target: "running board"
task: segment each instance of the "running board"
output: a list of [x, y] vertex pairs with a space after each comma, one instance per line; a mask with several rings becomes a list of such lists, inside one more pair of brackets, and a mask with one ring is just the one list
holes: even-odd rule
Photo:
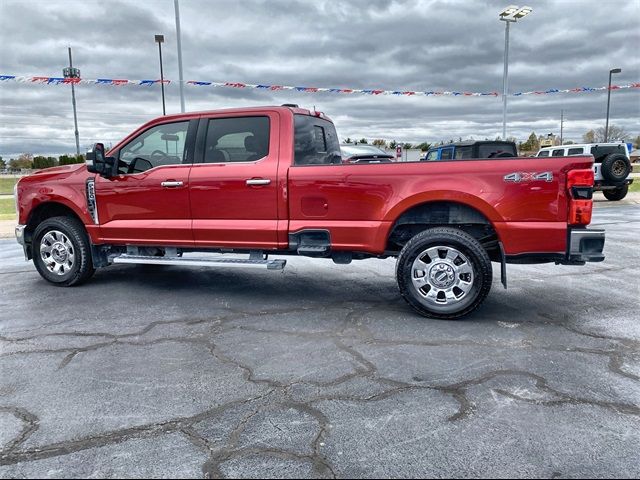
[[188, 266], [225, 267], [264, 268], [271, 270], [283, 270], [286, 264], [286, 260], [277, 259], [273, 260], [261, 259], [247, 259], [216, 257], [206, 258], [186, 258], [175, 256], [165, 257], [147, 256], [124, 254], [110, 257], [110, 261], [115, 264], [144, 264], [165, 265]]

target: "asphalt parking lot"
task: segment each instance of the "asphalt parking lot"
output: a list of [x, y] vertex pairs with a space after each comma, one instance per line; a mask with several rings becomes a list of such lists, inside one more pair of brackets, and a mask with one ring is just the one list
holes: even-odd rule
[[418, 318], [400, 298], [393, 275], [394, 260], [368, 260], [340, 266], [324, 260], [291, 258], [284, 273], [172, 267], [116, 266], [98, 272], [88, 285], [65, 290], [47, 285], [23, 258], [14, 240], [0, 240], [0, 476], [7, 477], [472, 477], [639, 477], [640, 466], [640, 206], [598, 202], [593, 223], [607, 228], [606, 262], [582, 267], [544, 266], [509, 266], [509, 290], [503, 290], [495, 270], [493, 292], [478, 312], [460, 323]]

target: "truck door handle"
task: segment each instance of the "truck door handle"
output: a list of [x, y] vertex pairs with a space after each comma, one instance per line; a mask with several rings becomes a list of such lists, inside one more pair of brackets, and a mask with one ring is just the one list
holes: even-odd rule
[[246, 181], [246, 185], [251, 186], [257, 186], [268, 185], [272, 182], [271, 181], [270, 179], [264, 179], [255, 178], [251, 179], [247, 179]]
[[165, 181], [161, 183], [161, 186], [165, 188], [174, 188], [183, 186], [183, 182], [181, 181]]

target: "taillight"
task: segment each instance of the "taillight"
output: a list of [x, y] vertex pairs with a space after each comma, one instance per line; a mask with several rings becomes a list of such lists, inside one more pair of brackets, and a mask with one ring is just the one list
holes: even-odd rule
[[568, 172], [567, 179], [567, 189], [569, 193], [569, 202], [568, 225], [587, 225], [591, 222], [593, 206], [592, 198], [594, 179], [594, 172], [590, 169], [582, 169], [578, 170], [572, 170]]

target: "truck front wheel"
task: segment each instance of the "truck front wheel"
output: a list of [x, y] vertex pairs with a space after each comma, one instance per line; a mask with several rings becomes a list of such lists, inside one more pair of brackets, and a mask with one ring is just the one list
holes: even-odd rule
[[468, 314], [480, 306], [490, 291], [492, 279], [492, 268], [490, 259], [486, 251], [476, 239], [459, 229], [446, 227], [437, 227], [423, 231], [416, 235], [404, 246], [398, 258], [396, 270], [396, 278], [401, 294], [411, 307], [423, 316], [440, 319], [457, 319]]
[[69, 217], [59, 216], [47, 219], [37, 226], [34, 233], [32, 245], [34, 264], [39, 273], [44, 279], [57, 286], [71, 286], [79, 284], [90, 278], [95, 271], [92, 262], [89, 239], [83, 226], [78, 220]]

